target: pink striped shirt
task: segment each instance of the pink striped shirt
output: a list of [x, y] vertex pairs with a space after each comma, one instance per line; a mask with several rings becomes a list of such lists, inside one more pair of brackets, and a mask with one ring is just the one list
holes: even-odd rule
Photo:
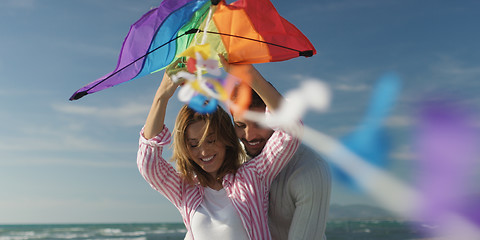
[[[223, 186], [239, 215], [250, 239], [266, 240], [271, 238], [268, 226], [268, 195], [271, 183], [276, 176], [292, 157], [299, 145], [299, 140], [279, 129], [271, 136], [260, 155], [242, 165], [235, 175], [231, 174], [226, 175], [223, 180]], [[140, 172], [151, 187], [163, 194], [180, 212], [191, 239], [191, 220], [197, 208], [203, 200], [204, 188], [199, 184], [191, 185], [182, 180], [179, 174], [162, 156], [163, 146], [169, 144], [171, 140], [171, 134], [165, 125], [163, 131], [155, 137], [149, 140], [145, 139], [141, 132], [139, 143], [139, 149], [137, 157], [137, 164]]]

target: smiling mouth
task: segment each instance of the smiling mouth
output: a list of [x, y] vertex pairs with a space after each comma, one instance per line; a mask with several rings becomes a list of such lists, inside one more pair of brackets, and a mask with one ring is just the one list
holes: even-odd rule
[[256, 146], [260, 144], [262, 142], [260, 141], [246, 141], [246, 143], [250, 146]]
[[212, 160], [215, 156], [214, 154], [213, 156], [206, 158], [202, 158], [200, 159], [204, 162], [208, 162]]

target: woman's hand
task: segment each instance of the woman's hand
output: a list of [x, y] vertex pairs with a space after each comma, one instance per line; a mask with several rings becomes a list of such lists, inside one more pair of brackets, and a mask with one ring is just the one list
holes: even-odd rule
[[165, 73], [167, 73], [167, 75], [171, 77], [171, 76], [176, 74], [181, 71], [187, 71], [186, 66], [186, 57], [181, 57], [177, 59], [177, 60], [166, 67]]
[[184, 82], [173, 82], [171, 78], [171, 77], [181, 71], [186, 71], [186, 68], [184, 63], [185, 59], [181, 57], [167, 67], [164, 74], [162, 81], [157, 91], [156, 98], [155, 96], [156, 99], [161, 98], [165, 100], [167, 100], [171, 98], [175, 92], [179, 85], [180, 85]]
[[177, 83], [173, 82], [171, 78], [169, 77], [168, 73], [165, 72], [161, 83], [157, 90], [155, 97], [156, 100], [163, 100], [168, 101], [173, 95], [178, 87], [181, 83]]

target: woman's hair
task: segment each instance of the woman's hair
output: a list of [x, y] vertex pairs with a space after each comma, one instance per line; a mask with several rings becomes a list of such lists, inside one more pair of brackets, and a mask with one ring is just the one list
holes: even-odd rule
[[205, 121], [205, 127], [204, 132], [199, 144], [202, 144], [209, 133], [213, 133], [217, 140], [224, 144], [226, 148], [224, 161], [218, 171], [216, 181], [221, 182], [224, 176], [229, 173], [235, 174], [238, 169], [245, 158], [245, 154], [236, 135], [232, 121], [229, 115], [218, 105], [215, 112], [207, 114], [199, 114], [186, 105], [182, 107], [177, 116], [173, 133], [173, 154], [172, 159], [176, 161], [177, 168], [184, 179], [191, 184], [195, 183], [194, 181], [195, 175], [202, 186], [207, 186], [212, 177], [190, 158], [187, 140], [187, 129], [190, 125], [199, 121]]

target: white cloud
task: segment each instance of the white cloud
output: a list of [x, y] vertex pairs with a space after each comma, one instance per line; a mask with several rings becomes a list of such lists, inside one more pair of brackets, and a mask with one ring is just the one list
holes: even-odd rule
[[340, 83], [333, 86], [333, 87], [335, 90], [351, 92], [357, 92], [366, 91], [370, 89], [370, 88], [368, 85], [364, 84], [350, 84]]
[[[378, 78], [379, 76], [372, 74], [372, 72], [367, 70], [351, 70], [344, 73], [340, 75], [336, 75], [332, 76], [330, 80], [334, 80], [336, 82], [351, 84], [357, 84], [360, 82], [365, 82], [365, 80], [373, 80]], [[372, 76], [374, 76], [374, 79], [372, 79]]]
[[[449, 78], [454, 77], [462, 79], [469, 78], [478, 78], [480, 75], [480, 67], [476, 64], [471, 66], [467, 66], [464, 61], [456, 59], [450, 56], [444, 55], [439, 56], [440, 61], [432, 65], [432, 71], [441, 75], [445, 76], [445, 75]], [[454, 80], [456, 79], [451, 79]]]
[[28, 133], [25, 128], [20, 130], [23, 132], [20, 137], [14, 136], [0, 139], [0, 150], [7, 152], [19, 152], [23, 153], [32, 152], [58, 151], [62, 152], [67, 151], [77, 151], [86, 152], [90, 151], [105, 152], [109, 152], [130, 151], [133, 149], [127, 149], [124, 147], [120, 147], [117, 143], [114, 147], [112, 144], [99, 140], [79, 135], [68, 134], [68, 132], [57, 129], [51, 129], [48, 133], [42, 134], [37, 134], [33, 132]]
[[330, 83], [330, 86], [333, 90], [347, 92], [365, 92], [371, 90], [374, 82], [380, 77], [380, 75], [376, 75], [370, 71], [364, 70], [353, 70], [342, 74], [328, 76], [327, 82]]
[[301, 81], [317, 81], [326, 83], [331, 82], [329, 87], [335, 90], [351, 92], [357, 92], [366, 91], [371, 89], [367, 84], [358, 82], [361, 79], [365, 79], [369, 73], [363, 72], [357, 72], [355, 73], [348, 74], [341, 76], [336, 76], [328, 81], [323, 80], [316, 77], [312, 77], [299, 74], [292, 75], [292, 78]]
[[429, 73], [431, 74], [428, 78], [435, 80], [436, 84], [431, 84], [431, 81], [425, 81], [424, 85], [420, 86], [423, 91], [438, 94], [438, 93], [451, 94], [456, 94], [455, 97], [466, 98], [476, 97], [477, 95], [474, 89], [478, 89], [480, 86], [480, 66], [474, 62], [463, 59], [460, 59], [446, 54], [437, 56], [438, 61], [434, 62], [430, 65], [430, 69]]
[[[27, 115], [24, 117], [7, 119], [6, 123], [9, 128], [4, 128], [7, 132], [0, 136], [0, 154], [11, 154], [16, 158], [21, 158], [29, 154], [38, 153], [37, 155], [47, 152], [55, 152], [59, 153], [72, 152], [97, 152], [110, 153], [135, 151], [135, 144], [131, 146], [129, 142], [119, 141], [113, 136], [111, 131], [97, 131], [93, 128], [88, 128], [91, 130], [86, 130], [86, 126], [91, 126], [93, 121], [82, 121], [75, 119], [67, 119], [60, 117], [54, 113], [50, 113], [45, 116], [39, 115]], [[101, 129], [111, 125], [107, 124], [98, 124], [101, 126], [94, 125]], [[84, 134], [89, 131], [92, 134]]]
[[[56, 48], [63, 49], [70, 51], [72, 51], [76, 54], [88, 56], [93, 59], [97, 57], [97, 56], [109, 58], [113, 59], [117, 59], [121, 49], [121, 45], [106, 46], [93, 44], [89, 44], [84, 42], [68, 40], [65, 40], [57, 38], [54, 43]], [[37, 38], [42, 38], [47, 43], [52, 43], [51, 37], [47, 36], [40, 36]], [[116, 61], [112, 63], [112, 69], [115, 67], [114, 64]]]
[[103, 106], [99, 107], [95, 106], [89, 106], [75, 105], [70, 103], [54, 104], [52, 106], [55, 111], [69, 115], [86, 116], [90, 118], [96, 118], [101, 120], [112, 125], [125, 126], [139, 126], [143, 125], [147, 114], [150, 107], [149, 105], [131, 102], [120, 106], [107, 107]]
[[[57, 157], [50, 157], [38, 156], [34, 158], [28, 157], [23, 157], [15, 158], [14, 161], [0, 161], [0, 166], [47, 166], [45, 165], [54, 166], [66, 166], [83, 167], [106, 168], [135, 168], [136, 166], [135, 160], [131, 161], [123, 161], [116, 159], [113, 161], [105, 161], [104, 159], [101, 161], [93, 159], [87, 159], [83, 157], [81, 158], [73, 156]], [[2, 159], [7, 157], [0, 155]]]

